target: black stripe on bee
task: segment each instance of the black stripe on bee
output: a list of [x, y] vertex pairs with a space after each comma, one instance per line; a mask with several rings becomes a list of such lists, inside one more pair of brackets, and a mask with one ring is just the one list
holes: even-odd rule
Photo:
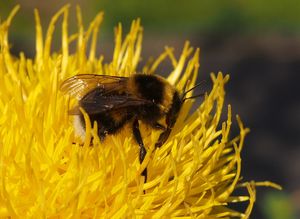
[[151, 75], [147, 75], [139, 74], [135, 76], [135, 84], [137, 87], [138, 92], [143, 98], [154, 101], [157, 104], [161, 104], [163, 100], [164, 95], [164, 84], [156, 77]]

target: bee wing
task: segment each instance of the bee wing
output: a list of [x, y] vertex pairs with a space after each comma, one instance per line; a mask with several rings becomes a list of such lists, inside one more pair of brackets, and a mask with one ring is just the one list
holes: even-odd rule
[[125, 108], [132, 107], [136, 107], [149, 104], [152, 104], [152, 102], [147, 100], [142, 99], [132, 96], [125, 95], [103, 96], [99, 96], [95, 99], [93, 95], [90, 95], [91, 98], [86, 98], [86, 97], [82, 100], [80, 102], [80, 106], [77, 106], [69, 111], [69, 114], [74, 115], [82, 114], [81, 113], [78, 107], [82, 107], [88, 114], [95, 114], [107, 112], [113, 110], [119, 110]]
[[70, 95], [78, 99], [80, 99], [86, 94], [90, 91], [98, 87], [104, 91], [102, 92], [108, 93], [113, 91], [114, 90], [118, 90], [123, 89], [126, 83], [125, 82], [129, 79], [125, 77], [111, 76], [107, 75], [87, 74], [79, 74], [81, 75], [76, 75], [64, 81], [61, 85], [60, 90], [65, 93]]

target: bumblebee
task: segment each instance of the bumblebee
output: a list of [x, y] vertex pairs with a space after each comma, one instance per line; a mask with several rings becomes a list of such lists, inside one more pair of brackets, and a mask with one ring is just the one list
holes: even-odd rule
[[[106, 135], [116, 134], [126, 124], [130, 123], [132, 127], [132, 132], [135, 140], [139, 146], [140, 150], [139, 155], [140, 164], [145, 159], [146, 151], [139, 128], [139, 121], [149, 125], [154, 128], [162, 131], [155, 145], [157, 147], [162, 146], [168, 138], [175, 123], [182, 105], [187, 98], [185, 98], [186, 93], [192, 90], [187, 91], [182, 95], [166, 80], [158, 75], [134, 74], [129, 77], [122, 77], [105, 75], [89, 74], [81, 74], [72, 77], [64, 81], [61, 86], [61, 90], [78, 99], [78, 105], [68, 112], [72, 115], [78, 115], [79, 121], [77, 122], [84, 131], [85, 125], [84, 118], [79, 108], [82, 108], [89, 116], [92, 123], [95, 121], [99, 124], [98, 133], [100, 140], [104, 140]], [[165, 126], [157, 122], [165, 116]], [[146, 182], [147, 174], [147, 168], [142, 173]]]

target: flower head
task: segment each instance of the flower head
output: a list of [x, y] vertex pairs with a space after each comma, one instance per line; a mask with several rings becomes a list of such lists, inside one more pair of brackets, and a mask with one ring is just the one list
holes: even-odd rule
[[[227, 120], [221, 123], [225, 93], [224, 87], [230, 77], [221, 73], [211, 75], [213, 86], [202, 102], [199, 108], [193, 114], [189, 114], [193, 101], [191, 100], [185, 102], [172, 132], [166, 143], [160, 149], [154, 146], [160, 132], [143, 125], [141, 131], [148, 152], [143, 164], [139, 163], [137, 146], [133, 139], [130, 129], [125, 127], [120, 133], [108, 137], [104, 142], [100, 142], [96, 133], [98, 124], [91, 124], [86, 113], [86, 138], [82, 147], [75, 135], [72, 120], [68, 114], [68, 108], [76, 102], [59, 91], [60, 83], [70, 76], [80, 73], [116, 75], [125, 77], [140, 71], [137, 67], [140, 59], [142, 40], [142, 28], [139, 20], [134, 20], [128, 34], [123, 39], [121, 24], [115, 30], [115, 47], [112, 60], [105, 62], [103, 56], [96, 57], [97, 36], [103, 16], [100, 12], [85, 30], [83, 26], [80, 9], [77, 7], [78, 32], [72, 35], [68, 34], [68, 6], [65, 6], [53, 16], [45, 35], [43, 33], [38, 12], [35, 10], [36, 30], [36, 54], [34, 59], [27, 58], [23, 52], [17, 58], [10, 53], [8, 37], [9, 26], [18, 8], [14, 9], [8, 18], [0, 23], [0, 213], [0, 217], [57, 218], [120, 218], [128, 217], [147, 218], [225, 218], [235, 216], [245, 218], [249, 216], [255, 200], [255, 192], [254, 185], [263, 185], [278, 186], [269, 182], [255, 183], [241, 183], [241, 152], [245, 137], [249, 130], [243, 126], [241, 120], [237, 117], [240, 133], [237, 137], [230, 139], [230, 130], [232, 123], [231, 107], [227, 106]], [[198, 74], [199, 49], [194, 49], [186, 42], [180, 57], [176, 58], [171, 47], [166, 47], [164, 52], [154, 61], [143, 67], [142, 72], [154, 75], [161, 62], [170, 59], [173, 66], [167, 80], [181, 92], [188, 79], [190, 88], [195, 84]], [[51, 52], [52, 37], [57, 20], [62, 16], [62, 40], [61, 51]], [[249, 205], [243, 214], [228, 208], [228, 203], [248, 201]], [[246, 187], [250, 195], [233, 196], [233, 191], [240, 187]], [[148, 170], [148, 181], [144, 182], [140, 174], [146, 166]], [[71, 42], [76, 42], [76, 51], [71, 54], [69, 47]], [[90, 147], [90, 140], [93, 135], [93, 147]]]

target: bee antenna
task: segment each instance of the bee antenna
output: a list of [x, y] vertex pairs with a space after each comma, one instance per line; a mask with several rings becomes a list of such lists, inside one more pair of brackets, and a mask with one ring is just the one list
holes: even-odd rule
[[[184, 92], [182, 96], [182, 97], [183, 102], [186, 98], [187, 99], [186, 97], [187, 93], [188, 93], [198, 87], [204, 83], [207, 83], [205, 82], [207, 81], [203, 80], [191, 88], [189, 90], [185, 91]], [[189, 81], [185, 84], [184, 91], [186, 88]], [[188, 98], [189, 99], [191, 99], [191, 97]], [[202, 93], [200, 96], [203, 95]]]
[[184, 97], [182, 100], [183, 103], [185, 100], [192, 99], [199, 97], [201, 97], [205, 95], [205, 93], [200, 93], [202, 94], [198, 94], [190, 97]]

